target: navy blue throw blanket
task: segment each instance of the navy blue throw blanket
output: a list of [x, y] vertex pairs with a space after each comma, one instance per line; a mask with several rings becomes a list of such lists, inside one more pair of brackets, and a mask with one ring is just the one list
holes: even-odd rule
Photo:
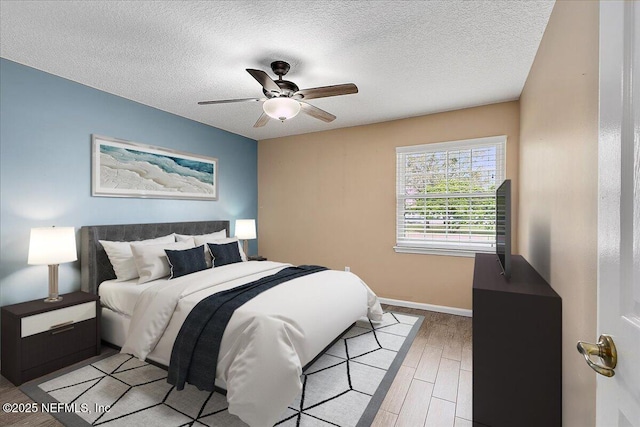
[[186, 381], [202, 390], [214, 391], [217, 363], [222, 337], [228, 323], [235, 310], [259, 294], [273, 287], [290, 280], [328, 269], [326, 267], [306, 265], [295, 267], [288, 267], [274, 274], [235, 288], [219, 292], [204, 299], [197, 304], [188, 315], [178, 334], [172, 350], [167, 382], [176, 386], [177, 390], [183, 390]]

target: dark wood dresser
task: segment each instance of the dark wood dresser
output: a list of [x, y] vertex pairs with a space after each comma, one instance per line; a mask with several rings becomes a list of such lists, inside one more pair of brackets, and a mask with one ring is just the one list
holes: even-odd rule
[[473, 284], [473, 415], [474, 426], [509, 427], [553, 427], [562, 425], [562, 302], [560, 297], [523, 257], [518, 255], [512, 256], [511, 277], [508, 281], [503, 275], [496, 256], [492, 254], [476, 254]]
[[41, 299], [2, 307], [1, 312], [1, 352], [1, 374], [17, 386], [25, 382], [100, 353], [100, 324], [99, 297], [85, 292], [75, 292], [63, 295], [63, 300], [59, 302], [46, 303]]

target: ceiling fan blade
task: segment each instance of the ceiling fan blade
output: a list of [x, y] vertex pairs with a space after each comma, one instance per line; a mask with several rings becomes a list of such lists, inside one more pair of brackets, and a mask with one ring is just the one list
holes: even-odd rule
[[263, 112], [256, 122], [253, 127], [257, 128], [259, 127], [263, 127], [268, 122], [270, 118], [267, 114]]
[[260, 101], [264, 101], [267, 99], [265, 98], [245, 98], [241, 99], [222, 100], [210, 101], [206, 101], [198, 102], [198, 105], [208, 105], [215, 104], [234, 103], [243, 102]]
[[305, 102], [299, 101], [301, 106], [301, 111], [315, 118], [323, 121], [329, 123], [336, 119], [337, 117], [323, 110]]
[[267, 91], [271, 92], [280, 93], [281, 91], [280, 87], [276, 84], [274, 80], [265, 72], [261, 70], [251, 69], [246, 69], [246, 71], [254, 77], [263, 87]]
[[301, 99], [310, 99], [328, 97], [350, 94], [358, 93], [358, 89], [356, 85], [352, 83], [348, 83], [350, 84], [345, 84], [304, 89], [298, 91], [292, 96], [297, 99], [301, 95]]

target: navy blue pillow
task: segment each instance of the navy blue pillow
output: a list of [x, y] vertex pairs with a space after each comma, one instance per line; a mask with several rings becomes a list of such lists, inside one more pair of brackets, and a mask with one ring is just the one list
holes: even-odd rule
[[164, 249], [170, 265], [171, 271], [170, 279], [176, 278], [182, 276], [206, 269], [208, 268], [206, 263], [204, 249], [204, 244], [198, 247], [184, 250], [172, 250]]
[[238, 262], [242, 262], [242, 259], [239, 250], [238, 242], [233, 242], [229, 243], [223, 244], [208, 243], [209, 250], [214, 260], [214, 267], [217, 267]]

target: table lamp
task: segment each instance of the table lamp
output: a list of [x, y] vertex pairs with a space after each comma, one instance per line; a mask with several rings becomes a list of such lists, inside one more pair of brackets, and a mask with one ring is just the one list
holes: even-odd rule
[[255, 219], [239, 219], [235, 221], [235, 235], [238, 239], [243, 240], [243, 250], [248, 257], [248, 239], [256, 239], [256, 230]]
[[44, 300], [46, 302], [57, 302], [63, 300], [58, 294], [58, 268], [60, 263], [76, 261], [77, 259], [75, 232], [74, 227], [41, 227], [41, 228], [31, 228], [28, 258], [28, 264], [35, 265], [48, 265], [49, 269], [49, 297]]

